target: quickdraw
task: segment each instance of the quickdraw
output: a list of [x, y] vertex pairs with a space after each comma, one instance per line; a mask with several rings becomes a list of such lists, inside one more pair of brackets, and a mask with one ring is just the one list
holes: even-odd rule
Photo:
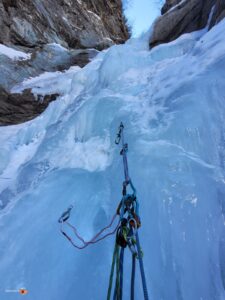
[[[116, 233], [116, 238], [115, 247], [111, 269], [107, 300], [110, 300], [113, 280], [113, 274], [115, 266], [115, 262], [117, 261], [116, 257], [120, 257], [119, 269], [116, 265], [116, 278], [115, 283], [113, 300], [122, 300], [123, 296], [123, 262], [124, 250], [127, 246], [130, 249], [132, 256], [131, 289], [131, 300], [134, 300], [134, 291], [136, 264], [136, 259], [139, 260], [142, 282], [144, 297], [145, 300], [148, 300], [148, 294], [143, 263], [143, 253], [140, 246], [139, 238], [138, 234], [138, 230], [141, 226], [141, 222], [139, 214], [139, 204], [136, 195], [136, 190], [129, 175], [127, 156], [128, 148], [128, 144], [124, 142], [124, 126], [121, 122], [115, 142], [117, 145], [122, 144], [122, 148], [120, 153], [123, 157], [124, 176], [125, 178], [122, 189], [122, 199], [117, 209], [117, 213], [120, 217], [120, 221], [119, 226]], [[132, 193], [126, 193], [130, 186]]]
[[[129, 174], [127, 156], [128, 148], [128, 144], [124, 142], [124, 124], [121, 122], [115, 142], [117, 145], [122, 144], [122, 148], [120, 152], [123, 158], [124, 174], [125, 179], [122, 186], [122, 198], [118, 206], [117, 210], [110, 223], [96, 234], [91, 240], [87, 241], [79, 234], [77, 228], [68, 222], [73, 208], [72, 204], [65, 212], [63, 212], [58, 221], [60, 224], [60, 231], [65, 238], [71, 243], [73, 247], [80, 250], [84, 249], [90, 245], [95, 244], [116, 233], [115, 245], [111, 269], [108, 291], [107, 296], [107, 300], [111, 300], [111, 294], [113, 282], [114, 270], [116, 266], [116, 276], [113, 300], [122, 300], [123, 296], [123, 271], [124, 251], [127, 246], [132, 254], [131, 290], [131, 300], [134, 300], [134, 288], [135, 282], [136, 262], [137, 258], [139, 261], [144, 297], [145, 300], [149, 300], [148, 295], [143, 262], [143, 253], [140, 246], [138, 231], [141, 226], [141, 222], [139, 214], [139, 205], [136, 194], [136, 190], [130, 178]], [[74, 241], [65, 230], [65, 225], [68, 229], [72, 230], [78, 242]], [[117, 217], [119, 215], [119, 221], [112, 231], [108, 231], [113, 225]], [[131, 188], [131, 193], [127, 193], [128, 188]]]
[[[115, 221], [117, 216], [117, 214], [114, 215], [109, 225], [108, 225], [99, 231], [93, 238], [88, 241], [85, 241], [83, 237], [78, 233], [78, 231], [75, 226], [71, 224], [68, 220], [70, 217], [71, 211], [73, 207], [74, 206], [70, 206], [61, 216], [58, 221], [60, 224], [60, 231], [65, 238], [71, 243], [73, 247], [79, 250], [82, 250], [89, 246], [97, 243], [116, 233], [118, 229], [119, 224], [117, 224], [115, 228], [111, 231], [106, 233], [105, 232], [111, 228]], [[73, 238], [66, 232], [65, 227], [66, 226], [68, 227], [67, 228], [72, 230], [79, 243], [75, 242]]]

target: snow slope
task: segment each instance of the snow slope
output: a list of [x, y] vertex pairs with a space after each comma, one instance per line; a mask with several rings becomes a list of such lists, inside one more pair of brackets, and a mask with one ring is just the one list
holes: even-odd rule
[[[130, 173], [138, 192], [142, 222], [140, 232], [150, 299], [165, 300], [225, 300], [225, 218], [225, 180], [224, 173], [225, 111], [224, 107], [225, 87], [225, 45], [224, 40], [225, 20], [207, 33], [203, 31], [185, 35], [170, 44], [158, 46], [150, 52], [148, 48], [148, 36], [129, 41], [124, 45], [114, 46], [99, 55], [83, 69], [75, 69], [59, 76], [35, 80], [23, 84], [33, 85], [34, 91], [60, 90], [63, 94], [59, 100], [52, 103], [42, 115], [34, 120], [21, 125], [0, 128], [0, 198], [1, 202], [0, 232], [0, 300], [21, 299], [19, 294], [6, 292], [7, 289], [27, 288], [29, 292], [26, 298], [33, 300], [93, 300], [105, 299], [114, 241], [112, 238], [81, 252], [74, 250], [59, 233], [57, 221], [60, 215], [71, 203], [75, 204], [71, 219], [87, 239], [110, 220], [121, 197], [121, 185], [123, 178], [121, 159], [118, 149], [113, 142], [121, 119], [125, 123], [127, 140], [129, 144], [129, 158]], [[136, 299], [143, 299], [139, 276], [136, 283]], [[129, 299], [129, 275], [124, 283], [124, 299]], [[125, 273], [130, 271], [130, 253], [127, 251]]]
[[0, 55], [4, 55], [8, 57], [13, 60], [26, 60], [30, 59], [31, 55], [14, 49], [6, 46], [2, 44], [0, 44]]

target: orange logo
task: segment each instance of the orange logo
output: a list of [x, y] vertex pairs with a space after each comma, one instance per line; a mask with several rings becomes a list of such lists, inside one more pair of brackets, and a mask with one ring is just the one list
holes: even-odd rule
[[19, 292], [21, 295], [25, 295], [29, 292], [27, 291], [29, 290], [21, 288], [19, 291]]

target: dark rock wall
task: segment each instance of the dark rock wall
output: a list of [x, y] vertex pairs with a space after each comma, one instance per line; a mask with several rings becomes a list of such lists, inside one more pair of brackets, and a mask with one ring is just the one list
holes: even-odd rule
[[0, 126], [12, 125], [21, 123], [32, 119], [39, 115], [46, 109], [50, 102], [55, 100], [60, 95], [55, 94], [51, 95], [46, 95], [40, 99], [37, 99], [41, 96], [35, 97], [30, 90], [26, 90], [21, 94], [10, 94], [2, 88], [0, 86]]
[[121, 0], [29, 0], [0, 0], [0, 43], [18, 45], [28, 47], [34, 47], [53, 42], [58, 43], [66, 47], [75, 48], [93, 48], [102, 49], [116, 43], [121, 43], [128, 39], [129, 36], [123, 15]]
[[214, 11], [211, 22], [209, 27], [210, 29], [224, 18], [225, 18], [225, 0], [217, 0]]
[[162, 16], [164, 14], [168, 11], [173, 7], [181, 2], [183, 0], [167, 0], [163, 6], [161, 10], [161, 11]]
[[[169, 42], [174, 40], [184, 33], [187, 33], [201, 29], [209, 25], [209, 29], [219, 22], [225, 15], [225, 0], [188, 0], [184, 1], [178, 0], [167, 0], [164, 5], [162, 9], [162, 16], [158, 18], [154, 26], [153, 34], [150, 39], [150, 48], [160, 44]], [[214, 7], [211, 23], [208, 25], [209, 17], [213, 7]]]
[[[123, 43], [129, 38], [129, 34], [123, 13], [121, 0], [0, 0], [0, 43], [7, 45], [14, 48], [19, 48], [32, 54], [30, 59], [25, 61], [16, 61], [12, 60], [6, 56], [0, 54], [0, 126], [15, 124], [21, 123], [30, 120], [43, 112], [50, 102], [55, 100], [60, 95], [45, 95], [42, 101], [38, 101], [39, 96], [34, 96], [30, 90], [26, 91], [22, 94], [12, 94], [10, 91], [14, 85], [20, 83], [26, 78], [36, 76], [46, 71], [51, 71], [64, 70], [74, 65], [84, 66], [98, 53], [91, 48], [101, 50], [115, 44]], [[60, 44], [68, 49], [61, 49], [52, 43]]]

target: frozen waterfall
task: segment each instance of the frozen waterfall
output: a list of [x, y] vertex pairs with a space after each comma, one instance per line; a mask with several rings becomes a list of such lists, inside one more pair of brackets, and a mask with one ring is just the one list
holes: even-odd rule
[[[57, 220], [62, 212], [73, 202], [74, 208], [71, 219], [85, 238], [89, 238], [110, 220], [121, 198], [121, 187], [123, 176], [121, 157], [114, 141], [118, 126], [122, 120], [126, 127], [126, 138], [129, 145], [128, 157], [131, 177], [137, 189], [142, 221], [140, 237], [144, 253], [144, 260], [150, 300], [225, 300], [225, 292], [225, 101], [225, 45], [224, 40], [225, 20], [208, 32], [202, 31], [183, 35], [176, 41], [148, 50], [148, 35], [128, 41], [125, 45], [114, 46], [98, 55], [92, 62], [82, 69], [75, 67], [64, 73], [46, 73], [36, 78], [28, 80], [14, 90], [30, 88], [39, 93], [56, 92], [62, 95], [41, 116], [24, 124], [0, 128], [0, 300], [22, 299], [20, 294], [6, 292], [11, 289], [27, 288], [29, 292], [25, 297], [29, 300], [97, 300], [106, 299], [107, 288], [114, 242], [112, 238], [81, 251], [74, 250], [59, 233]], [[129, 299], [130, 274], [124, 281], [124, 299]], [[139, 276], [136, 282], [136, 299], [141, 300], [143, 295]], [[131, 254], [126, 250], [125, 274], [129, 274]]]

